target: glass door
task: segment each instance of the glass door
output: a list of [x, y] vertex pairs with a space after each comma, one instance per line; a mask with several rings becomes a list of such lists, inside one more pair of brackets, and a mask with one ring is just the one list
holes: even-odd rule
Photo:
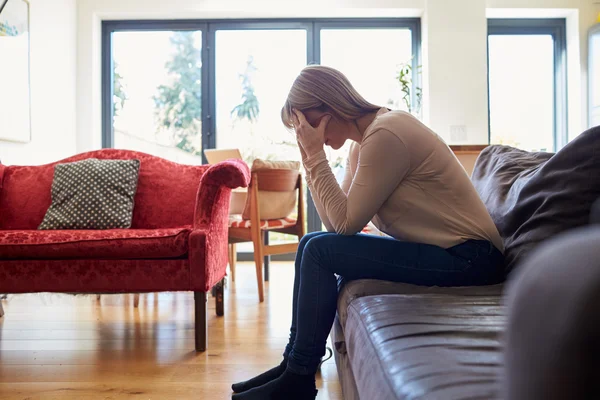
[[[288, 131], [281, 122], [280, 113], [292, 83], [300, 71], [307, 63], [307, 29], [228, 29], [215, 24], [214, 28], [215, 52], [215, 127], [217, 148], [238, 148], [246, 162], [251, 165], [254, 159], [286, 161], [300, 161], [300, 155], [293, 132]], [[271, 244], [295, 239], [282, 234], [271, 233], [270, 238]], [[238, 245], [239, 252], [252, 251], [252, 243], [242, 243]]]
[[[391, 109], [408, 111], [410, 105], [413, 113], [418, 115], [420, 111], [420, 105], [414, 104], [416, 99], [420, 103], [420, 96], [407, 97], [408, 103], [404, 100], [405, 97], [398, 79], [399, 71], [409, 65], [413, 70], [413, 59], [416, 51], [413, 47], [413, 34], [410, 28], [402, 28], [354, 27], [350, 26], [329, 27], [325, 26], [321, 29], [319, 34], [320, 64], [336, 68], [345, 74], [358, 92], [373, 104]], [[347, 141], [343, 147], [336, 151], [327, 146], [326, 150], [333, 171], [339, 183], [343, 180], [345, 165], [351, 141]], [[410, 91], [415, 86], [410, 85]]]
[[285, 129], [281, 121], [280, 112], [292, 84], [299, 72], [307, 63], [307, 32], [303, 29], [232, 30], [217, 29], [215, 33], [215, 47], [216, 143], [217, 148], [239, 148], [245, 160], [250, 164], [256, 158], [271, 160], [301, 160], [293, 133]]
[[113, 147], [140, 151], [152, 154], [174, 161], [187, 164], [202, 164], [202, 42], [203, 36], [201, 30], [163, 30], [159, 31], [120, 31], [112, 33], [113, 65], [112, 77]]
[[[286, 130], [280, 120], [280, 111], [295, 77], [306, 64], [322, 63], [339, 69], [347, 75], [361, 93], [374, 103], [393, 108], [404, 108], [403, 95], [397, 80], [398, 68], [409, 61], [417, 68], [420, 24], [418, 19], [339, 19], [329, 20], [290, 19], [286, 20], [264, 20], [102, 21], [102, 44], [103, 146], [130, 149], [149, 153], [181, 163], [198, 164], [203, 162], [202, 149], [219, 148], [238, 148], [249, 164], [256, 158], [284, 160], [299, 160], [300, 156], [293, 133]], [[321, 229], [321, 223], [308, 191], [307, 215], [309, 231]], [[343, 152], [329, 155], [333, 163], [343, 164]], [[411, 78], [417, 77], [414, 67]]]

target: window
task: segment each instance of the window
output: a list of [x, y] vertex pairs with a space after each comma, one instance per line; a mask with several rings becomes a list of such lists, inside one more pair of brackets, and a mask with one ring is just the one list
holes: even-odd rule
[[[281, 124], [279, 114], [293, 80], [304, 65], [318, 63], [335, 67], [346, 73], [368, 100], [383, 106], [402, 108], [402, 95], [396, 75], [401, 64], [410, 63], [415, 72], [420, 62], [420, 23], [418, 19], [359, 19], [301, 20], [154, 21], [103, 21], [103, 40], [103, 146], [138, 150], [183, 163], [203, 163], [202, 149], [239, 147], [247, 162], [255, 158], [299, 159], [295, 139]], [[322, 224], [308, 194], [308, 231], [320, 230]], [[330, 154], [333, 164], [344, 154]]]
[[[414, 71], [418, 71], [419, 59], [419, 32], [415, 29], [409, 29], [392, 25], [386, 25], [375, 27], [371, 25], [359, 26], [348, 24], [329, 23], [318, 26], [319, 34], [319, 49], [318, 53], [320, 64], [330, 66], [344, 72], [350, 81], [361, 94], [369, 101], [374, 104], [400, 110], [407, 110], [402, 91], [397, 79], [400, 65], [410, 64]], [[340, 183], [343, 178], [346, 160], [350, 144], [349, 140], [341, 149], [337, 150], [326, 148], [335, 175]], [[412, 76], [415, 84], [419, 76]], [[356, 48], [362, 49], [357, 53]]]
[[175, 31], [124, 31], [114, 32], [112, 39], [113, 59], [112, 100], [113, 108], [112, 141], [114, 147], [137, 150], [157, 155], [178, 162], [190, 164], [201, 164], [202, 136], [201, 69], [202, 31], [173, 30]]
[[509, 20], [503, 19], [489, 19], [488, 24], [488, 75], [490, 127], [490, 143], [509, 145], [531, 151], [555, 151], [566, 144], [567, 140], [566, 46], [565, 19], [534, 20], [530, 19]]
[[216, 147], [221, 148], [240, 148], [246, 161], [250, 164], [254, 158], [288, 160], [301, 160], [294, 137], [282, 124], [280, 118], [280, 110], [286, 99], [290, 86], [300, 70], [307, 64], [307, 34], [305, 29], [241, 29], [221, 28], [215, 31], [215, 41]]
[[[371, 103], [395, 109], [406, 110], [406, 105], [402, 100], [403, 94], [396, 78], [400, 65], [413, 62], [413, 54], [418, 45], [413, 45], [413, 30], [395, 27], [355, 27], [342, 25], [328, 24], [320, 27], [320, 63], [343, 71], [358, 91]], [[338, 169], [338, 179], [343, 179], [343, 161], [346, 157], [349, 147], [349, 141], [343, 148], [337, 151], [327, 148], [329, 158]], [[391, 43], [395, 44], [395, 51], [389, 51]], [[356, 52], [357, 47], [361, 49], [360, 54]]]

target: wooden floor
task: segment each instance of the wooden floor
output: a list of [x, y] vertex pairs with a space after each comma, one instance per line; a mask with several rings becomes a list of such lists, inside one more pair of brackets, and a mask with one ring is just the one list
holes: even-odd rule
[[[266, 286], [264, 303], [259, 305], [253, 264], [238, 263], [236, 283], [227, 282], [225, 317], [215, 317], [213, 297], [209, 299], [209, 351], [197, 354], [194, 350], [193, 315], [193, 296], [191, 292], [143, 294], [138, 309], [133, 308], [133, 295], [103, 295], [98, 303], [95, 296], [76, 296], [53, 294], [12, 295], [2, 301], [6, 314], [0, 321], [0, 399], [22, 400], [49, 399], [81, 400], [94, 399], [112, 400], [125, 399], [161, 400], [176, 399], [230, 399], [232, 382], [246, 379], [278, 364], [287, 339], [291, 310], [293, 267], [291, 263], [272, 263], [271, 280]], [[330, 359], [322, 368], [317, 384], [320, 400], [343, 399], [334, 362]]]

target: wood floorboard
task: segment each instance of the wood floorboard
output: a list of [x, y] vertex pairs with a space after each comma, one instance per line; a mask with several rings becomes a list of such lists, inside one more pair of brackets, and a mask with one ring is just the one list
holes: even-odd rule
[[[225, 294], [225, 318], [215, 317], [214, 299], [209, 297], [209, 350], [203, 354], [194, 352], [193, 294], [189, 292], [141, 294], [139, 308], [133, 308], [133, 294], [103, 295], [99, 301], [92, 295], [35, 294], [13, 295], [2, 301], [6, 314], [0, 321], [0, 400], [102, 399], [107, 400], [134, 399], [152, 400], [177, 399], [231, 399], [231, 383], [251, 377], [279, 363], [287, 339], [291, 310], [291, 292], [293, 277], [292, 263], [276, 262], [271, 264], [270, 282], [265, 285], [265, 302], [259, 305], [253, 263], [238, 263], [236, 282], [228, 282]], [[331, 360], [323, 365], [318, 377], [319, 400], [342, 400], [335, 363]]]

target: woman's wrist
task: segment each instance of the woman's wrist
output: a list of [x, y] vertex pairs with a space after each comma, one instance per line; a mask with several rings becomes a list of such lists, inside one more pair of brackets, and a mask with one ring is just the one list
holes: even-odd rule
[[326, 154], [325, 153], [324, 149], [321, 149], [321, 150], [311, 155], [307, 155], [306, 161], [305, 159], [304, 161], [304, 165], [307, 171], [309, 171], [317, 165], [323, 161], [327, 162]]

